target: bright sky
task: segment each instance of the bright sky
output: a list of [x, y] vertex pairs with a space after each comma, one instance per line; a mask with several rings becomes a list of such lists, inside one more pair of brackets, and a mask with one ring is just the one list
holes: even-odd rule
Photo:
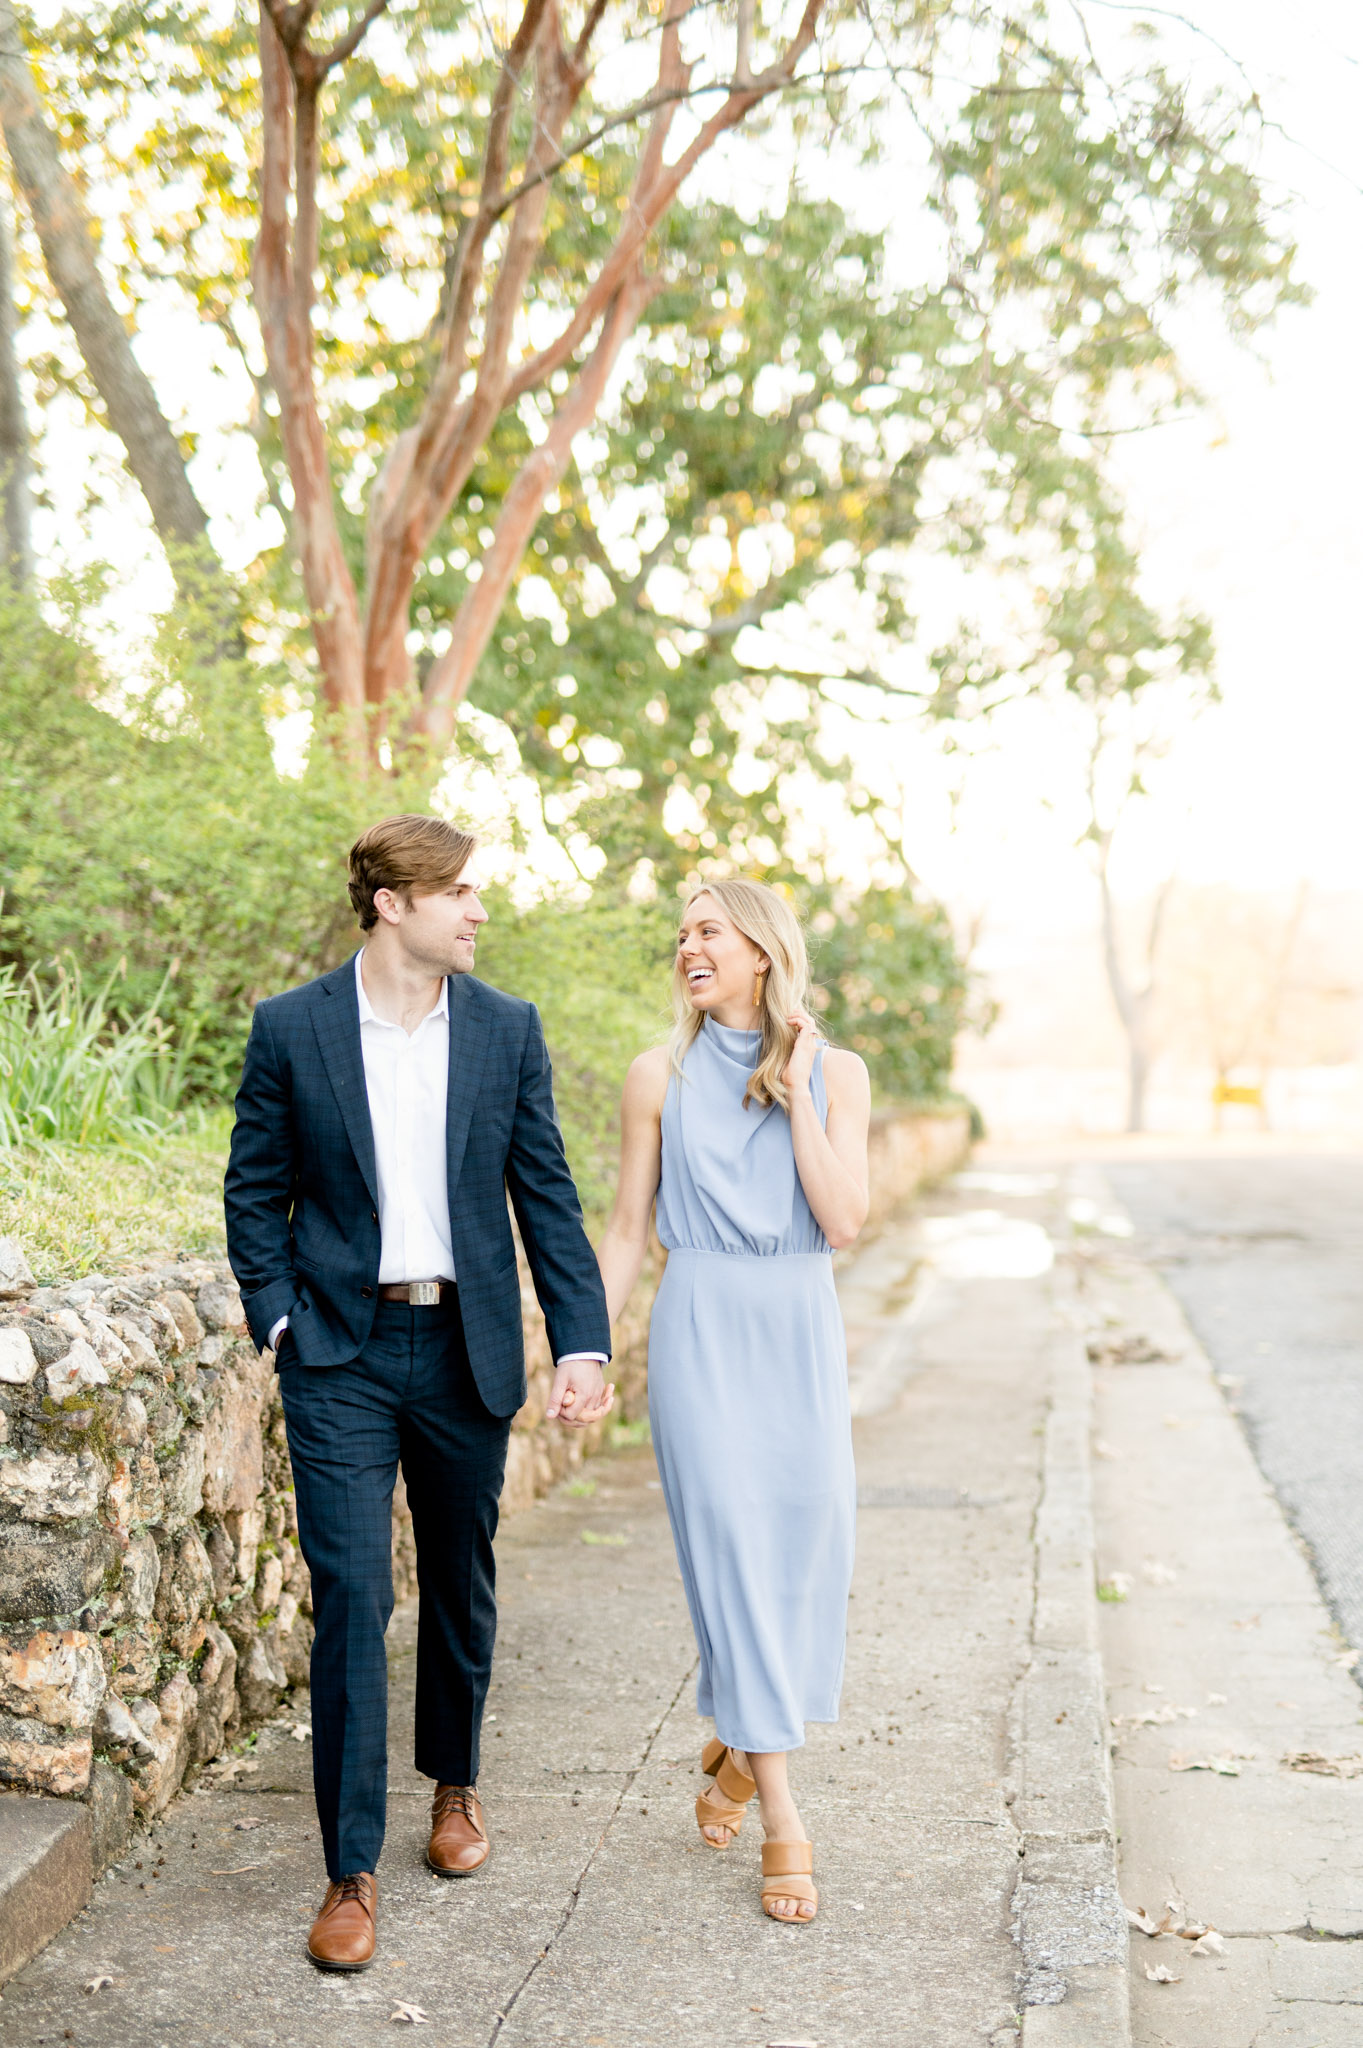
[[[1204, 611], [1214, 622], [1223, 703], [1181, 739], [1161, 774], [1159, 794], [1133, 827], [1118, 865], [1121, 886], [1138, 894], [1167, 872], [1174, 847], [1180, 875], [1267, 888], [1305, 876], [1327, 887], [1363, 889], [1363, 836], [1358, 781], [1363, 752], [1363, 658], [1358, 621], [1363, 575], [1363, 406], [1359, 405], [1363, 209], [1363, 17], [1352, 0], [1301, 0], [1289, 10], [1265, 0], [1192, 0], [1182, 13], [1238, 56], [1282, 135], [1268, 135], [1261, 168], [1274, 185], [1297, 196], [1292, 214], [1315, 304], [1287, 313], [1247, 351], [1210, 318], [1187, 319], [1176, 333], [1187, 366], [1209, 401], [1205, 414], [1124, 442], [1120, 456], [1153, 597]], [[1075, 849], [1074, 771], [1050, 719], [1022, 712], [997, 731], [995, 750], [972, 765], [951, 829], [943, 801], [948, 779], [915, 742], [903, 749], [910, 801], [908, 851], [925, 883], [962, 911], [985, 912], [986, 931], [1007, 945], [1031, 931], [1091, 926], [1096, 910], [1086, 857]], [[1172, 51], [1204, 67], [1215, 55], [1167, 18]], [[1084, 9], [1094, 27], [1118, 12], [1160, 13], [1158, 9]]]

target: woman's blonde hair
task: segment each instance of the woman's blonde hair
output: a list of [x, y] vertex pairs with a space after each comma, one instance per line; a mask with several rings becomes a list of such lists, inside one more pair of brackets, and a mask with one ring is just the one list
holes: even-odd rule
[[[787, 1019], [792, 1012], [810, 1007], [810, 971], [804, 935], [797, 915], [783, 895], [766, 884], [738, 878], [706, 883], [692, 891], [683, 914], [704, 894], [711, 897], [738, 931], [763, 952], [771, 964], [761, 976], [750, 1028], [761, 1030], [762, 1039], [755, 1068], [744, 1093], [744, 1108], [751, 1100], [762, 1106], [775, 1103], [788, 1111], [788, 1093], [780, 1079], [798, 1035]], [[672, 1069], [680, 1076], [685, 1055], [704, 1026], [706, 1013], [692, 1005], [685, 973], [678, 958], [674, 968], [672, 996], [675, 1022], [669, 1041]]]

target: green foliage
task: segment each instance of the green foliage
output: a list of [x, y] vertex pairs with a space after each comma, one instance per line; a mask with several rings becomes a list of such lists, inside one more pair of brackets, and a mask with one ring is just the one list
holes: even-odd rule
[[78, 965], [65, 959], [57, 962], [54, 980], [46, 986], [33, 971], [18, 979], [13, 964], [0, 967], [0, 1150], [35, 1141], [55, 1141], [83, 1147], [140, 1140], [168, 1127], [184, 1095], [185, 1045], [175, 1050], [155, 1002], [141, 1016], [120, 1022], [111, 1013], [111, 997], [118, 975], [116, 970], [97, 990], [88, 990]]
[[[656, 238], [658, 292], [632, 346], [627, 377], [542, 519], [511, 606], [475, 677], [471, 704], [509, 729], [542, 789], [551, 828], [589, 834], [621, 866], [647, 858], [666, 883], [703, 865], [772, 867], [787, 859], [791, 778], [809, 771], [841, 780], [849, 809], [876, 819], [876, 801], [820, 734], [825, 702], [869, 720], [916, 703], [940, 720], [971, 716], [1044, 681], [1121, 692], [1209, 652], [1201, 620], [1162, 617], [1139, 598], [1137, 562], [1105, 455], [1111, 439], [1189, 400], [1168, 327], [1180, 303], [1211, 300], [1244, 332], [1300, 294], [1290, 240], [1253, 171], [1260, 107], [1232, 70], [1206, 91], [1179, 84], [1151, 24], [1138, 22], [1100, 64], [1068, 5], [999, 12], [962, 0], [882, 8], [865, 44], [856, 12], [829, 15], [821, 58], [830, 74], [769, 120], [798, 167], [788, 194], [741, 190], [742, 141], [726, 145], [734, 202], [689, 191]], [[263, 493], [282, 523], [251, 572], [251, 634], [281, 648], [305, 685], [306, 608], [299, 604], [276, 424], [245, 305], [260, 117], [250, 20], [210, 0], [102, 1], [46, 14], [40, 42], [51, 101], [119, 230], [103, 252], [133, 306], [180, 289], [251, 374]], [[419, 0], [388, 11], [326, 89], [318, 367], [348, 553], [362, 583], [364, 499], [395, 436], [413, 424], [436, 358], [438, 307], [481, 161], [497, 57], [481, 15], [462, 0]], [[599, 138], [556, 173], [528, 298], [527, 332], [560, 326], [609, 246], [627, 201], [637, 130], [615, 125], [593, 79], [578, 116]], [[419, 669], [459, 614], [509, 488], [572, 373], [572, 364], [496, 423], [477, 469], [422, 566], [411, 615]], [[912, 572], [933, 551], [1013, 565], [1036, 607], [1008, 653], [978, 647], [968, 625], [925, 663], [913, 647]], [[921, 133], [922, 156], [900, 152], [904, 207], [935, 223], [917, 274], [895, 282], [884, 239], [811, 191], [799, 168], [833, 126], [839, 151], [876, 157], [892, 124]], [[612, 11], [609, 33], [648, 40], [652, 17], [637, 5]], [[857, 112], [837, 74], [859, 78]]]
[[524, 913], [492, 897], [489, 922], [479, 940], [477, 973], [495, 986], [537, 1003], [554, 1065], [555, 1094], [571, 1162], [585, 1209], [594, 1221], [601, 1218], [613, 1192], [617, 1162], [619, 1098], [626, 1070], [634, 1056], [664, 1036], [671, 1018], [668, 995], [676, 922], [670, 906], [634, 905], [596, 896], [584, 904], [548, 903]]
[[953, 1042], [965, 1019], [969, 988], [945, 914], [935, 905], [920, 905], [908, 890], [876, 889], [840, 911], [828, 906], [815, 912], [812, 923], [814, 973], [819, 987], [821, 1021], [833, 1042], [858, 1052], [866, 1061], [878, 1097], [894, 1102], [923, 1103], [940, 1100], [949, 1093]]
[[386, 781], [372, 790], [326, 744], [313, 745], [306, 773], [296, 780], [277, 775], [263, 716], [272, 699], [256, 672], [235, 659], [202, 655], [222, 637], [200, 618], [173, 614], [148, 656], [137, 695], [112, 690], [83, 638], [82, 592], [67, 592], [57, 629], [20, 600], [0, 606], [0, 760], [0, 959], [49, 975], [52, 962], [69, 953], [95, 978], [119, 971], [119, 1006], [137, 1016], [156, 1000], [194, 1090], [219, 1095], [234, 1085], [253, 1000], [337, 964], [354, 940], [354, 925], [343, 887], [346, 850], [362, 826], [387, 810], [424, 807], [429, 782]]

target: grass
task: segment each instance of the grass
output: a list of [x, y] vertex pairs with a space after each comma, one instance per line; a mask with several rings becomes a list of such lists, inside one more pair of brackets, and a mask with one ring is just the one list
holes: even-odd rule
[[40, 1284], [77, 1278], [92, 1271], [113, 1273], [170, 1260], [177, 1255], [223, 1256], [222, 1181], [232, 1113], [225, 1108], [131, 1144], [89, 1147], [57, 1142], [27, 1143], [0, 1150], [0, 1235], [17, 1237]]

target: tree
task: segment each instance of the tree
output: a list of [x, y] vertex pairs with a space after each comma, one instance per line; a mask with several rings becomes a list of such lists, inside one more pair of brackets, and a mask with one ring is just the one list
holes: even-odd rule
[[10, 0], [0, 0], [0, 118], [14, 171], [37, 231], [52, 284], [60, 297], [85, 362], [173, 563], [186, 551], [198, 554], [206, 537], [207, 519], [188, 479], [184, 457], [99, 272], [91, 223], [46, 117]]
[[679, 104], [691, 89], [693, 64], [682, 56], [681, 30], [695, 0], [666, 0], [654, 87], [636, 106], [606, 118], [607, 129], [629, 119], [644, 125], [632, 186], [615, 239], [553, 338], [527, 354], [515, 349], [530, 273], [539, 258], [553, 174], [586, 146], [565, 132], [588, 84], [591, 47], [605, 11], [604, 0], [591, 0], [577, 36], [568, 40], [557, 0], [528, 0], [499, 64], [486, 121], [477, 190], [448, 255], [443, 304], [432, 338], [433, 361], [419, 417], [393, 442], [370, 498], [363, 601], [347, 558], [336, 514], [326, 436], [315, 387], [313, 310], [319, 245], [320, 91], [331, 73], [346, 63], [389, 0], [370, 0], [353, 26], [320, 47], [308, 39], [317, 10], [311, 0], [259, 0], [263, 127], [260, 226], [253, 268], [257, 305], [293, 493], [294, 528], [327, 701], [352, 716], [404, 694], [410, 679], [407, 626], [418, 565], [469, 476], [497, 420], [581, 355], [536, 447], [522, 463], [445, 649], [428, 665], [415, 721], [429, 738], [447, 740], [546, 500], [566, 471], [575, 438], [594, 420], [616, 362], [657, 285], [648, 270], [649, 240], [689, 174], [723, 134], [792, 80], [814, 34], [824, 0], [807, 0], [798, 25], [759, 73], [752, 72], [754, 7], [740, 0], [733, 69], [719, 106], [671, 161], [666, 150]]
[[[790, 195], [726, 205], [702, 192], [658, 209], [647, 166], [684, 117], [695, 131], [674, 165], [689, 161], [724, 109], [750, 118], [741, 72], [693, 70], [660, 105], [657, 69], [636, 98], [569, 74], [577, 48], [547, 5], [520, 17], [520, 40], [493, 52], [463, 0], [364, 11], [267, 9], [259, 60], [241, 14], [203, 0], [162, 0], [153, 9], [95, 5], [65, 14], [43, 40], [43, 79], [56, 127], [87, 178], [102, 177], [131, 226], [102, 259], [134, 309], [180, 289], [248, 367], [265, 490], [285, 523], [314, 520], [307, 549], [292, 535], [253, 572], [248, 630], [276, 645], [297, 637], [296, 562], [314, 564], [302, 617], [306, 633], [351, 649], [343, 699], [354, 720], [412, 666], [422, 694], [412, 725], [444, 734], [457, 697], [511, 731], [567, 837], [583, 829], [623, 862], [770, 864], [788, 857], [787, 804], [796, 769], [846, 774], [817, 737], [825, 704], [867, 721], [927, 706], [938, 717], [972, 717], [1046, 668], [1047, 609], [1001, 679], [964, 632], [925, 668], [913, 650], [913, 569], [930, 553], [1013, 567], [1047, 593], [1081, 585], [1101, 556], [1112, 599], [1137, 576], [1103, 453], [1109, 440], [1188, 400], [1165, 327], [1171, 305], [1210, 288], [1245, 329], [1292, 295], [1291, 248], [1248, 164], [1257, 112], [1241, 95], [1191, 100], [1146, 42], [1120, 78], [1101, 68], [1061, 7], [1014, 18], [964, 4], [888, 6], [875, 19], [820, 17], [820, 45], [764, 98], [770, 145], [796, 167]], [[805, 188], [819, 142], [874, 156], [892, 119], [924, 137], [907, 200], [935, 220], [938, 246], [921, 277], [894, 282], [879, 243]], [[592, 8], [590, 49], [635, 64], [654, 36], [660, 59], [684, 69], [703, 19]], [[414, 454], [444, 418], [456, 489], [443, 520], [428, 532]], [[629, 279], [649, 295], [593, 409], [583, 401]], [[256, 270], [275, 341], [268, 361], [243, 303], [257, 203], [273, 208]], [[746, 7], [757, 87], [809, 23], [792, 11], [784, 45]], [[451, 402], [448, 351], [463, 348], [469, 387]], [[641, 192], [652, 222], [637, 246], [625, 229]], [[556, 428], [583, 399], [571, 461]]]
[[31, 457], [27, 414], [19, 373], [16, 339], [17, 324], [14, 291], [13, 242], [9, 210], [0, 192], [0, 531], [3, 535], [0, 551], [11, 584], [22, 586], [30, 580], [33, 564], [30, 522], [30, 483]]

